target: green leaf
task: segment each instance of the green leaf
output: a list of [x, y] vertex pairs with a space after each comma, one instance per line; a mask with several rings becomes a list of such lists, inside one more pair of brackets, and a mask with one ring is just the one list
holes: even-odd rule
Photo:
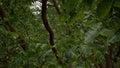
[[109, 42], [113, 43], [118, 42], [120, 41], [120, 30], [118, 33], [112, 36], [109, 40]]
[[77, 5], [80, 0], [75, 0], [77, 1], [71, 0], [67, 0], [66, 5], [65, 3], [66, 12], [68, 13], [75, 10], [73, 9], [76, 8]]
[[119, 7], [120, 9], [120, 0], [116, 0], [114, 4], [115, 7]]
[[88, 30], [90, 31], [86, 32], [85, 37], [85, 41], [83, 42], [88, 43], [89, 43], [93, 41], [95, 38], [96, 37], [97, 37], [99, 33], [99, 29], [101, 28], [102, 23], [100, 22], [96, 24], [95, 23], [93, 27], [92, 28], [91, 26], [92, 30]]
[[91, 7], [94, 0], [83, 0], [83, 3], [88, 6]]
[[71, 54], [70, 50], [66, 50], [65, 53], [65, 57], [67, 58], [71, 58]]
[[100, 33], [102, 36], [109, 37], [113, 35], [114, 35], [114, 30], [110, 30], [105, 28], [106, 29], [102, 29]]
[[96, 10], [96, 14], [100, 19], [104, 19], [108, 14], [112, 6], [113, 0], [102, 0], [98, 5]]
[[18, 33], [12, 32], [11, 31], [11, 36], [15, 39], [17, 39], [19, 37]]

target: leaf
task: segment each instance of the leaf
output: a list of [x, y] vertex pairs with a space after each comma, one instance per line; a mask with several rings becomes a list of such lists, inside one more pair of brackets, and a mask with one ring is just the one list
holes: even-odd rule
[[74, 10], [70, 12], [69, 16], [70, 14], [69, 22], [72, 23], [78, 19], [82, 19], [82, 18], [84, 14], [85, 13], [83, 13], [85, 8], [83, 3], [80, 1], [77, 3], [77, 6], [75, 6]]
[[68, 13], [74, 10], [74, 7], [75, 9], [77, 5], [80, 0], [75, 0], [77, 1], [71, 0], [67, 0], [66, 5], [65, 3], [66, 12]]
[[108, 42], [112, 43], [119, 42], [120, 40], [120, 30], [108, 40], [110, 41]]
[[71, 58], [71, 54], [70, 50], [66, 50], [65, 53], [65, 57], [67, 58]]
[[102, 29], [100, 33], [102, 36], [109, 37], [113, 35], [114, 35], [114, 30], [107, 29], [105, 28], [106, 29]]
[[83, 0], [83, 3], [88, 6], [91, 7], [92, 4], [94, 0]]
[[120, 9], [120, 0], [116, 0], [114, 4], [115, 7], [119, 7]]
[[19, 37], [18, 33], [12, 32], [11, 31], [11, 36], [15, 39], [17, 39]]
[[81, 44], [80, 48], [82, 53], [86, 55], [89, 54], [90, 50], [91, 49], [87, 46], [89, 45]]
[[108, 14], [112, 6], [113, 0], [102, 0], [98, 5], [96, 10], [96, 14], [100, 19], [104, 19]]
[[100, 23], [95, 24], [92, 28], [91, 26], [92, 30], [89, 30], [85, 35], [85, 43], [89, 43], [93, 41], [96, 36], [98, 36], [99, 32], [99, 28], [100, 29], [102, 24]]

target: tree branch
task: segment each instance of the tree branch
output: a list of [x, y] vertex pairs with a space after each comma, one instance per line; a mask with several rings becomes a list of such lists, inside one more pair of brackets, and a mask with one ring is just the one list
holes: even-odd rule
[[65, 0], [62, 0], [63, 5], [65, 2]]
[[56, 0], [53, 0], [54, 5], [58, 14], [61, 14], [61, 12], [60, 8], [59, 8], [57, 3]]
[[[26, 43], [24, 39], [22, 39], [21, 35], [20, 37], [19, 35], [18, 40], [21, 46], [24, 51], [26, 50]], [[17, 32], [15, 28], [7, 21], [3, 24], [5, 24], [5, 27], [9, 29], [9, 31], [13, 32]], [[0, 7], [0, 16], [2, 19], [3, 21], [6, 17], [7, 19], [7, 16], [1, 4]]]
[[108, 53], [107, 53], [104, 55], [106, 63], [106, 68], [113, 68], [113, 64], [112, 55], [113, 49], [112, 45], [109, 45], [108, 48]]
[[57, 50], [54, 46], [54, 34], [48, 23], [47, 16], [47, 0], [42, 0], [42, 17], [43, 23], [46, 29], [49, 33], [49, 41], [51, 46], [53, 46], [52, 50], [55, 55], [58, 61], [59, 59], [59, 58], [57, 54]]

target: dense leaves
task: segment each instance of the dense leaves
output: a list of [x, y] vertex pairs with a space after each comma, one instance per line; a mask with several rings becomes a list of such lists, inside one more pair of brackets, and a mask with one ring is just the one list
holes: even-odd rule
[[106, 15], [107, 17], [108, 14], [111, 9], [113, 2], [113, 0], [104, 0], [100, 1], [100, 2], [97, 7], [97, 11], [96, 9], [97, 13], [96, 13], [100, 19], [104, 19]]
[[[120, 66], [120, 13], [120, 1], [118, 0], [28, 0], [0, 0], [0, 68], [119, 68]], [[54, 43], [55, 44], [51, 44], [51, 40], [50, 35], [54, 36], [55, 37], [51, 39]], [[27, 45], [24, 47], [20, 46], [22, 45]], [[47, 27], [45, 23], [45, 22], [47, 21]], [[43, 4], [43, 2], [45, 3], [47, 4]], [[51, 33], [52, 30], [52, 35]]]

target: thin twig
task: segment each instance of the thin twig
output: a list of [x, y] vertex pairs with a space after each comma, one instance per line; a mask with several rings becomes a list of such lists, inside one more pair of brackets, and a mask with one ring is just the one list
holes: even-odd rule
[[61, 11], [56, 1], [57, 0], [53, 0], [54, 5], [58, 14], [61, 14]]

